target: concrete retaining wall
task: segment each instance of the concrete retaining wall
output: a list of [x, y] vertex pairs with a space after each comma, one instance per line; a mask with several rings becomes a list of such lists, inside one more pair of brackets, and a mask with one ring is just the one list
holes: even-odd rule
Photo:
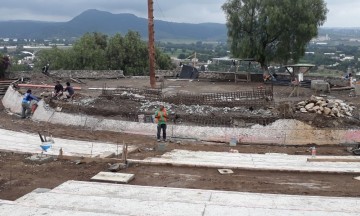
[[[231, 138], [236, 138], [242, 143], [269, 143], [289, 145], [299, 145], [316, 144], [320, 145], [329, 144], [352, 143], [360, 142], [360, 130], [350, 130], [318, 129], [296, 120], [284, 120], [279, 120], [268, 126], [263, 126], [257, 125], [250, 128], [233, 128], [211, 127], [190, 126], [176, 125], [168, 125], [168, 137], [188, 138], [206, 141], [229, 142]], [[37, 109], [32, 117], [33, 120], [47, 122], [54, 124], [58, 124], [76, 126], [88, 128], [94, 130], [104, 131], [123, 132], [135, 134], [152, 135], [155, 139], [156, 129], [156, 125], [149, 123], [142, 123], [100, 118], [86, 115], [56, 112], [41, 100]], [[21, 112], [21, 95], [12, 88], [9, 89], [2, 101], [5, 107], [14, 112]]]
[[2, 102], [5, 108], [10, 110], [11, 112], [19, 114], [22, 112], [21, 102], [23, 97], [19, 92], [14, 90], [12, 86], [10, 86], [7, 91], [2, 100]]

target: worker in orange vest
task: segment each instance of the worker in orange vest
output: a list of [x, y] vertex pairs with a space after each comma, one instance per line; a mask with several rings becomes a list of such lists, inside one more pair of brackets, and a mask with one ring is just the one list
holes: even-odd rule
[[160, 105], [159, 110], [158, 109], [155, 113], [155, 120], [157, 124], [157, 141], [160, 142], [161, 140], [160, 141], [161, 135], [160, 137], [161, 129], [163, 132], [163, 141], [166, 141], [166, 129], [167, 127], [166, 122], [168, 118], [166, 110], [164, 106], [162, 105]]

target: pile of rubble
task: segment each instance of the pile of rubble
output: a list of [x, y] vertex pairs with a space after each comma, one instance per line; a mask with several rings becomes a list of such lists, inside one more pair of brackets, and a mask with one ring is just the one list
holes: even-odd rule
[[346, 104], [344, 101], [337, 99], [326, 99], [323, 97], [310, 96], [312, 97], [308, 100], [299, 102], [296, 106], [297, 110], [303, 113], [315, 113], [320, 114], [331, 117], [346, 117], [344, 116], [352, 117], [352, 112], [355, 108], [354, 106]]
[[183, 112], [187, 114], [207, 115], [211, 113], [222, 113], [224, 114], [232, 112], [239, 112], [243, 114], [253, 115], [272, 116], [272, 112], [270, 110], [260, 109], [249, 110], [248, 108], [242, 107], [235, 107], [231, 108], [227, 107], [215, 107], [204, 105], [177, 105], [164, 102], [152, 101], [146, 101], [148, 102], [141, 103], [141, 106], [139, 110], [141, 112], [145, 112], [150, 111], [155, 112], [159, 105], [160, 104], [164, 105], [164, 106], [169, 113]]

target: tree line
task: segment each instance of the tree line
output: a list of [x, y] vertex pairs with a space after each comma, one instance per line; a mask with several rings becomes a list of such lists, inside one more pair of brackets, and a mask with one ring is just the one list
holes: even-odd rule
[[[50, 70], [57, 70], [61, 69], [68, 70], [123, 70], [125, 75], [147, 75], [149, 72], [149, 66], [148, 47], [146, 42], [142, 41], [139, 33], [130, 30], [126, 35], [116, 34], [114, 36], [110, 37], [104, 34], [96, 32], [92, 33], [87, 33], [74, 43], [73, 47], [68, 49], [61, 49], [54, 47], [48, 50], [42, 50], [38, 52], [34, 68], [39, 69], [45, 65], [50, 64]], [[156, 48], [156, 68], [164, 70], [171, 69], [173, 68], [170, 57]]]

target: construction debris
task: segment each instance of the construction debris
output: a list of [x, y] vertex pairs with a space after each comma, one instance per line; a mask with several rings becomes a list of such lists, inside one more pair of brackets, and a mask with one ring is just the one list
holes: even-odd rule
[[296, 106], [296, 109], [302, 113], [315, 113], [320, 114], [331, 117], [352, 117], [352, 114], [353, 110], [357, 107], [346, 104], [343, 100], [335, 99], [326, 99], [322, 97], [311, 96], [309, 100], [299, 102]]
[[148, 101], [141, 103], [140, 109], [138, 110], [142, 112], [151, 111], [155, 111], [156, 109], [159, 105], [160, 104], [164, 105], [164, 106], [169, 113], [174, 112], [183, 112], [187, 114], [192, 114], [207, 115], [210, 113], [218, 112], [222, 113], [237, 112], [245, 113], [254, 115], [271, 116], [272, 116], [272, 112], [269, 110], [262, 109], [250, 110], [248, 108], [244, 107], [235, 107], [231, 108], [227, 107], [216, 107], [205, 105], [177, 105], [164, 102], [154, 101]]
[[111, 165], [109, 165], [111, 166], [107, 169], [112, 172], [116, 172], [120, 170], [120, 169], [124, 169], [128, 166], [126, 164], [120, 163], [116, 163]]
[[231, 174], [235, 173], [230, 169], [218, 169], [219, 173], [223, 175]]

